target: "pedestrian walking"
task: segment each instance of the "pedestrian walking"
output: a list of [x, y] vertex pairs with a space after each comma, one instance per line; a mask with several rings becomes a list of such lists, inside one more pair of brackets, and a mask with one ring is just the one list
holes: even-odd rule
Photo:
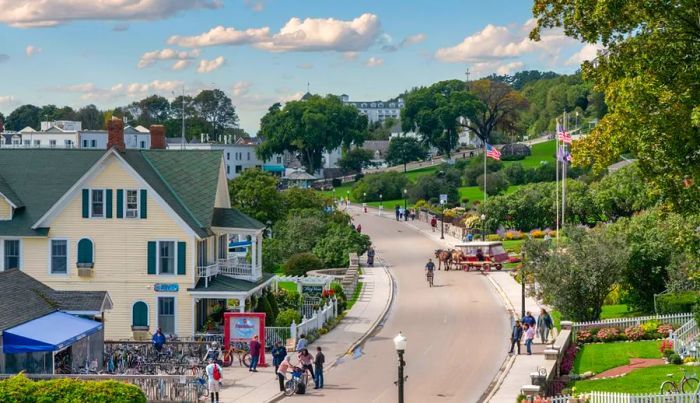
[[514, 347], [517, 346], [517, 354], [520, 354], [520, 343], [522, 336], [523, 330], [521, 326], [521, 322], [517, 319], [512, 329], [510, 338], [511, 344], [509, 354], [512, 354], [514, 351]]
[[527, 356], [532, 354], [531, 348], [533, 341], [535, 337], [535, 330], [534, 326], [531, 326], [527, 324], [523, 324], [523, 328], [525, 335], [525, 343], [527, 352]]
[[432, 231], [435, 232], [436, 230], [437, 224], [437, 220], [435, 216], [434, 215], [431, 219], [430, 224], [432, 228]]
[[304, 334], [301, 334], [298, 339], [296, 347], [296, 351], [299, 352], [303, 349], [308, 345], [308, 340], [306, 339]]
[[415, 221], [416, 215], [416, 211], [417, 210], [413, 209], [411, 211], [411, 220], [414, 221]]
[[537, 319], [537, 332], [538, 332], [543, 344], [547, 342], [549, 338], [549, 333], [553, 326], [553, 322], [550, 314], [542, 307], [540, 314]]
[[276, 374], [280, 365], [284, 360], [287, 354], [286, 348], [282, 344], [280, 341], [276, 341], [273, 348], [271, 352], [273, 359], [273, 364], [275, 368], [275, 372]]
[[410, 211], [406, 209], [404, 209], [404, 221], [406, 221], [406, 223], [409, 219]]
[[536, 320], [529, 310], [527, 311], [525, 316], [523, 317], [522, 322], [523, 324], [527, 324], [528, 326], [533, 327], [536, 325]]
[[209, 359], [209, 363], [205, 368], [205, 372], [207, 376], [207, 384], [211, 403], [219, 403], [219, 394], [223, 377], [223, 372], [221, 366], [213, 359]]
[[314, 378], [315, 384], [315, 389], [322, 389], [324, 383], [323, 366], [325, 362], [325, 357], [320, 346], [318, 346], [314, 362], [315, 368]]
[[399, 221], [400, 217], [400, 208], [397, 204], [395, 207], [395, 211], [396, 221]]
[[[314, 373], [313, 364], [314, 356], [307, 351], [309, 350], [304, 347], [298, 355], [298, 359], [300, 363], [303, 373], [308, 371], [311, 377], [314, 378]], [[315, 379], [314, 380], [314, 384], [316, 384]]]
[[285, 391], [285, 387], [286, 373], [292, 366], [291, 361], [291, 356], [287, 355], [280, 364], [276, 371], [279, 383], [280, 391], [283, 392]]
[[166, 338], [164, 334], [162, 333], [161, 328], [158, 328], [156, 332], [152, 337], [152, 344], [154, 348], [157, 352], [161, 352], [162, 348], [166, 342]]
[[362, 230], [362, 228], [361, 224], [358, 224], [356, 228], [357, 232], [361, 234]]
[[375, 252], [374, 248], [371, 246], [370, 246], [367, 251], [367, 264], [369, 267], [373, 267], [374, 262]]
[[252, 338], [249, 344], [249, 352], [251, 356], [251, 363], [249, 369], [250, 372], [257, 372], [257, 366], [259, 361], [261, 349], [261, 344], [258, 340], [258, 336], [257, 335]]

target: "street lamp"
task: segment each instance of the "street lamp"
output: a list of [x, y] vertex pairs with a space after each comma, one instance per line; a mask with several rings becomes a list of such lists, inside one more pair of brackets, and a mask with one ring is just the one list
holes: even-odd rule
[[444, 238], [444, 206], [441, 211], [441, 235], [440, 239], [443, 240]]
[[271, 220], [267, 220], [266, 223], [266, 225], [268, 229], [268, 237], [271, 238], [272, 238], [272, 224]]
[[406, 348], [407, 340], [405, 336], [400, 332], [393, 340], [398, 356], [399, 360], [398, 369], [398, 380], [396, 384], [398, 385], [398, 403], [404, 403], [404, 385], [406, 378], [404, 375], [404, 368], [406, 363], [403, 358], [404, 353]]
[[521, 258], [521, 270], [520, 268], [521, 274], [521, 318], [525, 317], [525, 249], [523, 245], [520, 252]]
[[383, 202], [382, 204], [383, 195], [381, 194], [379, 195], [380, 201], [380, 209], [383, 208]]
[[404, 198], [404, 210], [408, 209], [407, 208], [407, 189], [405, 189], [403, 190]]
[[481, 235], [482, 241], [485, 241], [485, 222], [486, 216], [485, 214], [481, 214], [480, 218], [481, 220]]

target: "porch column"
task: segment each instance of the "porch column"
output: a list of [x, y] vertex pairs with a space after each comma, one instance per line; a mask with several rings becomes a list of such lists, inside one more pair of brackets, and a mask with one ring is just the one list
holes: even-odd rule
[[258, 249], [257, 234], [256, 234], [252, 236], [251, 241], [252, 242], [251, 247], [252, 251], [251, 262], [251, 273], [254, 279], [257, 272], [258, 260], [257, 261], [258, 255]]
[[260, 237], [258, 244], [258, 264], [257, 266], [260, 272], [262, 271], [262, 246], [263, 242], [262, 241], [262, 237], [263, 233], [261, 231], [256, 238], [259, 237]]
[[239, 312], [243, 313], [245, 310], [246, 299], [244, 298], [245, 299], [240, 299], [238, 300], [239, 304]]

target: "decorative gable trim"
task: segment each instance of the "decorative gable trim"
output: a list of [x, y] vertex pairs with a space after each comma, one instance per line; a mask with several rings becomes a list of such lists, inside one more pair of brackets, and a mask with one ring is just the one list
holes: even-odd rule
[[[118, 160], [123, 168], [140, 183], [140, 189], [148, 189], [148, 193], [186, 233], [199, 239], [197, 235], [192, 229], [148, 183], [115, 149], [109, 149], [42, 217], [31, 227], [33, 229], [50, 227], [50, 223], [62, 212], [73, 197], [78, 197], [81, 190], [89, 180], [95, 177], [105, 168], [107, 159], [111, 156]], [[119, 185], [115, 185], [115, 189], [122, 187]]]
[[[217, 182], [217, 189], [215, 197], [215, 207], [222, 208], [230, 208], [231, 205], [230, 194], [228, 190], [228, 181], [226, 171], [226, 166], [223, 153], [219, 170], [219, 174]], [[216, 201], [219, 200], [219, 196], [223, 196], [224, 201], [225, 205], [223, 206], [216, 205]]]
[[0, 197], [1, 197], [8, 202], [7, 203], [14, 209], [17, 209], [18, 207], [7, 197], [0, 192]]

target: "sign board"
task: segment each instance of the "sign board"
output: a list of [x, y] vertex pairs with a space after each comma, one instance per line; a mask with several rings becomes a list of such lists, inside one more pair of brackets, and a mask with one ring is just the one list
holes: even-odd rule
[[440, 194], [439, 199], [440, 200], [440, 204], [446, 204], [447, 202], [447, 194]]
[[224, 315], [224, 345], [227, 349], [232, 342], [249, 342], [257, 335], [262, 346], [260, 354], [260, 360], [259, 362], [261, 366], [266, 366], [265, 361], [264, 347], [265, 343], [265, 313], [249, 312], [226, 312]]
[[179, 290], [179, 285], [176, 283], [155, 283], [154, 286], [154, 291], [157, 292], [178, 292]]
[[302, 283], [302, 295], [315, 296], [321, 296], [323, 292], [323, 285], [303, 285]]

